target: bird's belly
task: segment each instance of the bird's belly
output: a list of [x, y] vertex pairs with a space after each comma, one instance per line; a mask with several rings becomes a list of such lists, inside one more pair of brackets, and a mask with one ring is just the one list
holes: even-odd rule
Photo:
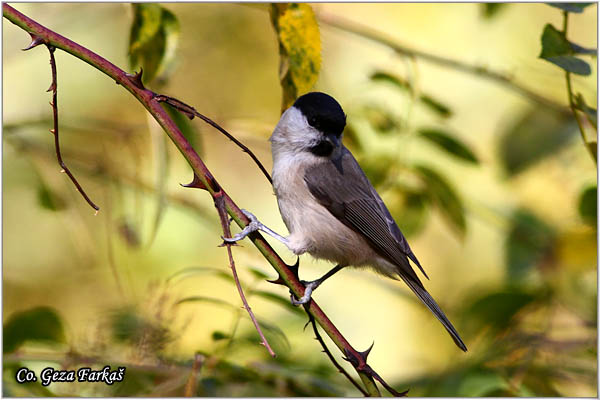
[[[278, 203], [282, 217], [290, 233], [289, 237], [290, 247], [294, 253], [299, 254], [306, 252], [316, 258], [329, 260], [337, 264], [359, 266], [367, 264], [375, 255], [373, 250], [363, 237], [343, 224], [315, 200], [306, 189], [308, 197], [300, 196], [289, 197], [283, 196], [278, 197]], [[300, 202], [299, 198], [310, 199], [310, 201]]]

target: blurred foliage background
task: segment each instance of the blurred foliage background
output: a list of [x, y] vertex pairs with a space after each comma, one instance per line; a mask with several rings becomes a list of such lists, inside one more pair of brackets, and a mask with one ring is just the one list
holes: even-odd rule
[[[271, 160], [268, 139], [285, 102], [311, 88], [333, 94], [349, 116], [344, 143], [351, 149], [383, 197], [431, 278], [425, 285], [453, 321], [470, 349], [465, 355], [456, 348], [441, 326], [402, 284], [360, 271], [346, 270], [316, 291], [315, 298], [350, 342], [360, 350], [376, 341], [368, 362], [389, 384], [414, 396], [597, 396], [597, 169], [568, 107], [565, 70], [569, 70], [572, 89], [588, 141], [595, 149], [596, 59], [596, 5], [569, 9], [568, 35], [562, 35], [564, 10], [542, 4], [318, 4], [303, 7], [305, 18], [282, 23], [269, 5], [199, 4], [132, 5], [67, 3], [63, 4], [16, 4], [18, 10], [130, 71], [144, 65], [146, 84], [152, 89], [181, 99], [221, 124], [249, 146], [270, 170]], [[57, 167], [51, 134], [48, 53], [41, 46], [23, 54], [29, 35], [3, 20], [3, 236], [4, 394], [11, 396], [359, 396], [322, 354], [301, 310], [289, 305], [287, 289], [264, 282], [276, 274], [248, 241], [233, 250], [248, 299], [279, 357], [269, 358], [238, 299], [221, 242], [218, 218], [208, 194], [180, 187], [191, 179], [191, 171], [176, 149], [135, 99], [99, 72], [74, 57], [57, 50], [61, 140], [64, 160], [102, 211], [96, 216]], [[253, 162], [228, 140], [197, 120], [189, 121], [173, 112], [185, 133], [232, 199], [278, 232], [285, 232], [271, 188]], [[14, 373], [21, 365], [33, 369], [126, 366], [125, 381], [111, 386], [91, 383], [15, 384]], [[427, 62], [427, 57], [402, 55], [382, 43], [332, 26], [338, 22], [371, 28], [403, 46], [479, 67], [468, 73], [453, 65]], [[299, 274], [304, 280], [320, 276], [329, 266], [303, 255]], [[514, 81], [558, 106], [543, 105], [512, 90]], [[290, 265], [296, 260], [279, 242], [272, 243]], [[506, 73], [508, 84], [486, 77], [491, 70]]]

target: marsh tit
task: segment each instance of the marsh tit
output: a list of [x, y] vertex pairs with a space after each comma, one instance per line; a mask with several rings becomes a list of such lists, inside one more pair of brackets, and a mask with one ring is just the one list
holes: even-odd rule
[[305, 294], [300, 300], [292, 299], [293, 304], [303, 304], [309, 301], [312, 292], [325, 280], [346, 266], [363, 267], [372, 267], [375, 271], [393, 279], [402, 279], [444, 326], [458, 347], [466, 351], [466, 346], [449, 320], [425, 288], [410, 264], [410, 260], [428, 277], [384, 203], [349, 150], [342, 143], [342, 135], [346, 122], [346, 117], [341, 107], [335, 99], [325, 93], [313, 92], [299, 97], [292, 106], [283, 113], [270, 138], [273, 158], [273, 185], [282, 218], [290, 233], [287, 237], [279, 235], [261, 223], [251, 213], [244, 211], [251, 221], [249, 225], [228, 241], [233, 242], [240, 240], [253, 231], [260, 230], [281, 241], [296, 255], [308, 253], [314, 257], [334, 262], [338, 265], [318, 280], [305, 283]]

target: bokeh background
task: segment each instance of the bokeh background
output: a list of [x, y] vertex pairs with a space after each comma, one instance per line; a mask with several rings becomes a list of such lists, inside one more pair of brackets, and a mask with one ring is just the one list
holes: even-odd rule
[[[312, 4], [320, 23], [322, 66], [315, 89], [334, 95], [349, 117], [345, 140], [382, 195], [430, 277], [425, 285], [454, 323], [470, 349], [466, 354], [458, 350], [437, 321], [402, 284], [365, 271], [345, 270], [318, 289], [314, 297], [354, 347], [365, 350], [375, 341], [368, 363], [396, 389], [422, 396], [597, 396], [597, 302], [596, 167], [569, 112], [564, 70], [538, 57], [546, 23], [562, 29], [563, 11], [545, 4], [523, 4]], [[232, 250], [251, 305], [279, 357], [270, 359], [246, 316], [230, 276], [218, 218], [208, 194], [179, 186], [193, 176], [180, 154], [135, 99], [103, 74], [64, 52], [57, 51], [62, 156], [101, 211], [95, 216], [56, 164], [51, 129], [48, 53], [42, 46], [23, 53], [30, 36], [4, 18], [3, 31], [3, 253], [4, 395], [179, 396], [190, 392], [203, 396], [360, 396], [327, 360], [300, 310], [287, 305], [287, 289], [267, 283], [276, 274], [248, 241]], [[279, 49], [267, 5], [164, 4], [179, 23], [178, 47], [167, 79], [154, 81], [149, 87], [187, 102], [245, 142], [270, 170], [269, 136], [280, 116]], [[128, 49], [134, 10], [130, 4], [63, 4], [14, 4], [29, 17], [96, 52], [122, 68], [129, 69]], [[249, 158], [215, 130], [195, 119], [188, 126], [188, 136], [229, 196], [276, 231], [286, 233], [271, 187]], [[32, 370], [127, 365], [126, 380], [116, 385], [69, 383], [16, 385], [13, 372], [22, 365]], [[465, 73], [452, 66], [398, 54], [388, 46], [331, 26], [332, 20], [364, 25], [411, 49], [481, 67], [479, 73]], [[596, 4], [570, 16], [568, 38], [583, 47], [597, 48]], [[596, 57], [581, 56], [591, 64], [590, 76], [572, 75], [573, 90], [592, 106], [598, 102]], [[511, 79], [559, 106], [543, 105], [486, 76], [488, 71], [501, 71]], [[305, 280], [319, 276], [331, 266], [303, 255], [299, 274]], [[270, 241], [290, 265], [296, 260], [279, 242]], [[596, 141], [594, 126], [583, 120], [589, 142]], [[353, 371], [326, 337], [332, 351], [352, 375]], [[194, 359], [203, 360], [199, 373], [193, 371]]]

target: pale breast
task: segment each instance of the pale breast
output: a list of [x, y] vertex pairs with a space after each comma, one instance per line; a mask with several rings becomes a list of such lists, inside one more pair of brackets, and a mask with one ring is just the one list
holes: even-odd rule
[[326, 259], [338, 264], [358, 266], [364, 265], [376, 255], [363, 237], [343, 224], [324, 207], [320, 205], [310, 192], [303, 178], [307, 163], [312, 164], [316, 160], [309, 160], [308, 156], [304, 158], [294, 157], [287, 160], [283, 159], [275, 160], [273, 171], [273, 183], [281, 215], [290, 233], [288, 239], [290, 243], [289, 247], [296, 254], [307, 252], [317, 258]]

